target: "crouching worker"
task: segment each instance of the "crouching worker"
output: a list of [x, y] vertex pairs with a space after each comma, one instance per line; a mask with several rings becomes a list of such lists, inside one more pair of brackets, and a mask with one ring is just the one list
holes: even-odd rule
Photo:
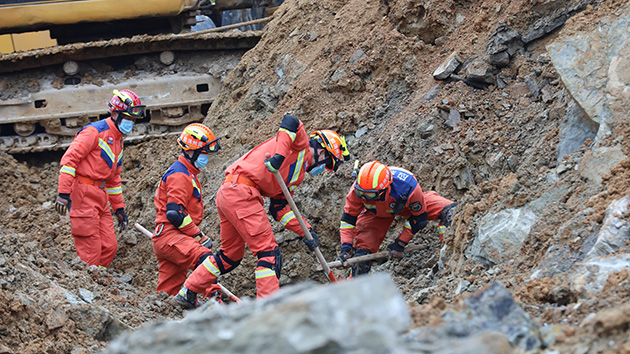
[[[411, 172], [398, 167], [389, 167], [377, 161], [372, 161], [362, 166], [352, 187], [347, 195], [340, 226], [341, 244], [341, 250], [337, 260], [344, 262], [354, 250], [354, 257], [363, 256], [377, 252], [384, 239], [389, 228], [397, 215], [406, 218], [402, 232], [387, 248], [391, 257], [401, 257], [405, 247], [417, 232], [424, 228], [430, 220], [440, 220], [438, 231], [441, 241], [446, 227], [450, 226], [451, 218], [456, 203], [440, 196], [434, 191], [424, 192]], [[368, 273], [371, 268], [371, 261], [354, 264], [352, 268], [352, 276]]]
[[309, 250], [313, 251], [318, 244], [318, 236], [307, 222], [313, 240], [307, 240], [295, 215], [288, 204], [276, 179], [274, 173], [279, 172], [291, 193], [303, 182], [306, 173], [313, 175], [320, 174], [323, 170], [336, 171], [345, 160], [350, 159], [344, 138], [329, 130], [316, 131], [308, 136], [301, 121], [296, 117], [285, 115], [276, 136], [255, 147], [227, 168], [224, 181], [217, 193], [216, 203], [220, 220], [221, 248], [213, 257], [209, 257], [189, 276], [181, 290], [175, 298], [175, 302], [186, 308], [195, 308], [197, 293], [202, 293], [222, 274], [226, 274], [239, 265], [243, 257], [246, 244], [258, 261], [255, 274], [257, 298], [268, 296], [278, 290], [282, 263], [282, 256], [263, 206], [263, 197], [270, 197], [269, 213], [286, 228], [301, 236]]
[[145, 107], [135, 93], [129, 90], [113, 90], [114, 94], [108, 103], [110, 117], [84, 126], [77, 134], [61, 159], [58, 183], [58, 195], [54, 203], [56, 211], [63, 215], [69, 210], [72, 234], [78, 258], [89, 264], [105, 268], [108, 268], [115, 256], [118, 247], [110, 205], [118, 221], [119, 230], [123, 231], [128, 225], [128, 220], [123, 199], [120, 173], [122, 164], [124, 135], [130, 133], [136, 120], [145, 117]]
[[[159, 263], [159, 274], [157, 291], [163, 291], [171, 295], [176, 295], [186, 279], [189, 269], [194, 269], [202, 263], [207, 257], [212, 256], [211, 248], [212, 240], [204, 234], [198, 226], [203, 219], [204, 209], [201, 187], [197, 177], [201, 170], [208, 162], [210, 153], [216, 153], [220, 148], [218, 140], [209, 128], [202, 124], [194, 123], [187, 126], [176, 141], [181, 148], [181, 153], [177, 160], [168, 169], [161, 179], [155, 194], [154, 199], [156, 210], [156, 227], [152, 238], [154, 251]], [[205, 296], [220, 301], [221, 294], [219, 284], [212, 284]]]

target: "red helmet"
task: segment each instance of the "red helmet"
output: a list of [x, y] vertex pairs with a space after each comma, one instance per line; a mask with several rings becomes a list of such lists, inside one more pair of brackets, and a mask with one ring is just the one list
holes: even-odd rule
[[197, 123], [192, 123], [184, 128], [177, 140], [178, 143], [183, 150], [188, 151], [193, 151], [201, 149], [201, 153], [215, 152], [219, 150], [218, 138], [216, 138], [213, 132], [205, 125]]
[[357, 179], [354, 184], [355, 194], [360, 198], [369, 201], [380, 199], [392, 182], [392, 174], [389, 168], [385, 165], [377, 161], [373, 161], [367, 163], [362, 166], [357, 176]]
[[326, 163], [326, 169], [330, 171], [336, 171], [343, 162], [349, 160], [350, 156], [345, 139], [345, 137], [341, 136], [335, 132], [330, 130], [318, 130], [310, 134], [310, 138], [313, 139], [329, 152], [332, 158], [331, 164]]
[[126, 90], [113, 90], [113, 96], [108, 103], [108, 107], [109, 111], [121, 113], [129, 117], [136, 119], [144, 117], [145, 115], [146, 106], [141, 104], [141, 101], [137, 95], [133, 91], [124, 89]]

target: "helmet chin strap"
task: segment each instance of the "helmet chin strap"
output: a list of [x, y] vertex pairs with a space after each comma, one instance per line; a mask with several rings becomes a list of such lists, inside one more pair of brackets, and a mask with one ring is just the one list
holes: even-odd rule
[[306, 170], [308, 172], [312, 170], [314, 168], [320, 165], [325, 163], [325, 159], [321, 161], [319, 161], [320, 154], [319, 151], [321, 150], [325, 150], [321, 145], [321, 144], [314, 139], [309, 139], [309, 143], [310, 147], [312, 147], [314, 151], [314, 159], [315, 163]]
[[182, 149], [183, 152], [185, 157], [191, 164], [192, 165], [196, 167], [195, 164], [195, 163], [199, 156], [201, 152], [200, 149], [194, 150], [193, 151], [193, 155], [191, 156], [188, 155], [185, 150]]

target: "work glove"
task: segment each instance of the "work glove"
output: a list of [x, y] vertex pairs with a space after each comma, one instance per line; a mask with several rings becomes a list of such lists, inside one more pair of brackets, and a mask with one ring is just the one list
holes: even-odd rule
[[313, 230], [309, 229], [310, 234], [312, 238], [310, 240], [305, 236], [301, 239], [312, 253], [315, 250], [318, 245], [318, 237], [317, 233]]
[[118, 226], [120, 231], [122, 231], [126, 229], [128, 225], [128, 217], [124, 209], [125, 208], [118, 208], [115, 212], [115, 214], [118, 219]]
[[399, 258], [403, 256], [404, 249], [405, 247], [408, 243], [403, 241], [399, 238], [396, 238], [392, 244], [391, 244], [387, 247], [388, 253], [388, 257], [390, 257]]
[[446, 226], [439, 224], [441, 225], [438, 225], [437, 229], [439, 236], [440, 240], [440, 243], [443, 244], [443, 238], [446, 231]]
[[350, 255], [351, 252], [353, 252], [354, 248], [352, 244], [350, 243], [342, 243], [340, 253], [337, 258], [337, 260], [341, 261], [342, 264], [346, 262], [347, 261], [346, 257]]
[[212, 239], [208, 237], [200, 230], [200, 232], [193, 237], [202, 245], [202, 246], [206, 248], [211, 249], [213, 243]]
[[67, 193], [59, 193], [57, 197], [56, 198], [54, 205], [55, 205], [55, 210], [61, 215], [65, 215], [66, 211], [70, 211], [71, 209], [71, 202], [70, 195]]
[[285, 157], [279, 154], [275, 154], [274, 156], [270, 158], [266, 158], [264, 162], [265, 165], [270, 172], [274, 173], [278, 172], [282, 164], [285, 159]]

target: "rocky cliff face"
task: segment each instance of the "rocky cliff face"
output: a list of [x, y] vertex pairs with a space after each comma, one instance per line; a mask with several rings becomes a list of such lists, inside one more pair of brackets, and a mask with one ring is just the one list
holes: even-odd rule
[[[223, 149], [209, 164], [203, 184], [207, 216], [201, 226], [218, 241], [218, 219], [212, 205], [225, 168], [252, 147], [275, 134], [283, 113], [290, 112], [302, 119], [307, 130], [330, 128], [346, 135], [353, 156], [363, 163], [374, 159], [413, 171], [424, 190], [433, 190], [459, 203], [452, 227], [441, 245], [432, 222], [411, 241], [427, 247], [400, 260], [381, 262], [372, 269], [389, 273], [409, 306], [412, 322], [399, 328], [401, 350], [449, 351], [448, 343], [485, 352], [534, 351], [629, 353], [627, 304], [629, 270], [627, 199], [630, 178], [627, 137], [630, 132], [627, 117], [630, 87], [628, 52], [628, 6], [622, 1], [432, 1], [286, 0], [268, 24], [262, 39], [223, 80], [224, 88], [204, 121], [220, 136]], [[13, 157], [4, 155], [2, 173], [4, 226], [0, 232], [3, 314], [0, 352], [94, 352], [123, 330], [160, 318], [179, 319], [182, 312], [169, 306], [165, 295], [153, 293], [158, 273], [149, 240], [131, 230], [120, 234], [121, 251], [108, 272], [90, 270], [75, 260], [68, 221], [52, 214], [59, 156]], [[151, 228], [154, 215], [152, 196], [161, 175], [177, 154], [174, 141], [163, 139], [127, 147], [123, 169], [124, 192], [131, 220]], [[307, 178], [294, 194], [299, 208], [320, 235], [320, 248], [328, 260], [334, 260], [339, 248], [338, 226], [345, 196], [352, 183], [350, 163], [334, 174]], [[285, 260], [281, 285], [286, 286], [310, 279], [325, 284], [327, 278], [310, 267], [317, 261], [294, 236], [272, 220]], [[222, 283], [240, 297], [254, 297], [254, 257], [247, 255], [238, 269], [222, 278]], [[402, 225], [399, 221], [391, 228], [385, 243], [396, 237]], [[86, 313], [101, 313], [94, 325], [86, 326]], [[483, 347], [492, 338], [497, 348]], [[286, 302], [294, 294], [278, 294]], [[347, 270], [335, 270], [338, 276], [347, 276]], [[346, 301], [364, 301], [349, 294]], [[300, 352], [324, 348], [315, 345]], [[283, 311], [269, 310], [270, 317]]]

